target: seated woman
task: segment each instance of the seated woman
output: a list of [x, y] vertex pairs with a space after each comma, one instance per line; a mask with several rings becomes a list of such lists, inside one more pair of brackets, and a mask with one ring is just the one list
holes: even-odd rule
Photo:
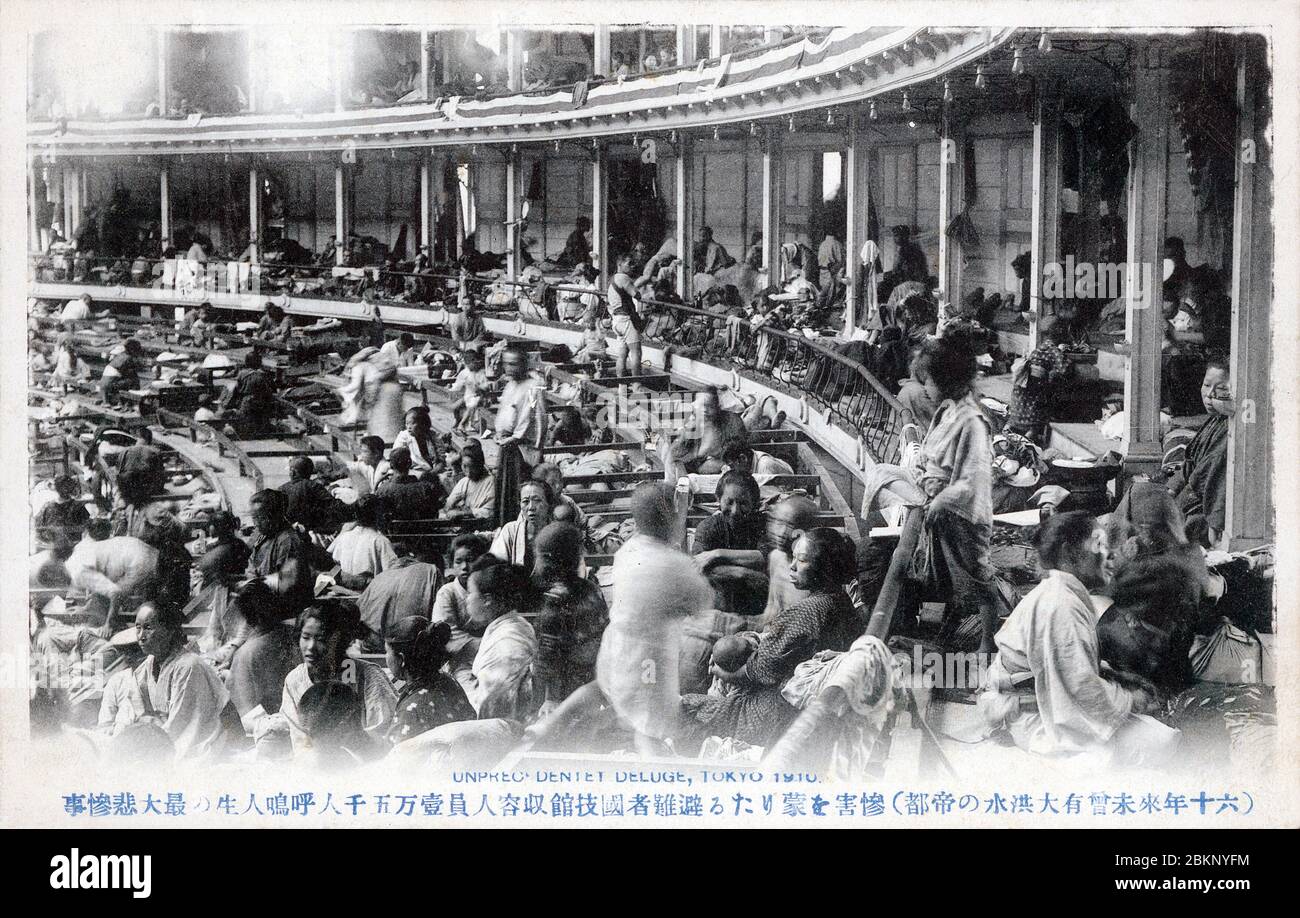
[[187, 649], [182, 617], [178, 608], [149, 602], [140, 606], [136, 614], [135, 625], [141, 650], [147, 655], [128, 679], [119, 684], [125, 691], [121, 694], [105, 691], [99, 720], [102, 729], [115, 735], [131, 724], [144, 721], [159, 724], [173, 743], [177, 759], [209, 759], [222, 753], [235, 735], [242, 735], [227, 709], [231, 697], [216, 671], [198, 656]]
[[1045, 331], [1043, 340], [1022, 362], [1013, 378], [1013, 386], [1008, 415], [1007, 430], [1023, 435], [1040, 445], [1046, 445], [1053, 404], [1057, 389], [1063, 384], [1071, 368], [1061, 349], [1068, 341], [1065, 327], [1054, 324]]
[[557, 501], [546, 481], [527, 480], [520, 487], [520, 510], [518, 518], [505, 523], [492, 542], [491, 553], [502, 561], [530, 569], [533, 561], [533, 542], [544, 527], [551, 522], [552, 511]]
[[300, 704], [304, 695], [312, 685], [337, 681], [350, 689], [360, 700], [363, 710], [362, 727], [369, 740], [364, 750], [366, 755], [380, 754], [388, 748], [385, 737], [395, 715], [397, 694], [382, 669], [373, 663], [349, 657], [346, 649], [360, 633], [360, 622], [356, 612], [348, 610], [343, 604], [325, 602], [306, 608], [298, 617], [297, 628], [299, 649], [303, 662], [285, 677], [279, 716], [287, 726], [295, 755], [307, 748], [308, 737]]
[[447, 723], [475, 719], [477, 715], [457, 682], [441, 670], [449, 658], [448, 645], [452, 634], [450, 625], [441, 621], [432, 623], [422, 616], [411, 616], [400, 620], [388, 630], [386, 641], [387, 666], [394, 679], [404, 683], [397, 699], [396, 713], [387, 735], [389, 742], [396, 744]]
[[692, 544], [692, 551], [697, 567], [709, 580], [715, 591], [715, 603], [719, 610], [742, 616], [760, 616], [767, 601], [768, 579], [765, 572], [767, 561], [763, 548], [766, 521], [758, 508], [761, 497], [757, 481], [747, 472], [732, 469], [722, 475], [715, 491], [721, 508], [697, 527]]
[[1184, 520], [1174, 501], [1161, 484], [1134, 481], [1111, 516], [1107, 530], [1112, 578], [1108, 594], [1115, 602], [1098, 623], [1103, 659], [1116, 668], [1149, 679], [1164, 691], [1177, 692], [1193, 681], [1189, 653], [1197, 631], [1210, 624], [1213, 617], [1201, 614], [1212, 610], [1211, 595], [1222, 593], [1222, 580], [1208, 572], [1201, 549], [1187, 540]]
[[572, 693], [595, 678], [595, 666], [602, 635], [608, 623], [608, 609], [599, 587], [578, 575], [582, 557], [582, 533], [571, 523], [552, 522], [538, 536], [535, 566], [532, 579], [534, 589], [538, 592], [537, 625], [539, 648], [534, 669], [542, 699], [541, 713], [545, 713]]
[[287, 343], [292, 336], [293, 326], [292, 320], [284, 311], [282, 307], [274, 303], [266, 303], [264, 314], [259, 322], [255, 337], [259, 340], [283, 343]]
[[462, 682], [469, 700], [481, 719], [501, 718], [526, 722], [536, 711], [537, 705], [531, 669], [539, 651], [535, 629], [523, 617], [520, 610], [530, 605], [532, 589], [524, 569], [487, 555], [476, 562], [468, 580], [466, 605], [471, 626], [481, 630], [482, 635], [469, 677]]
[[471, 533], [457, 536], [452, 542], [447, 555], [447, 581], [438, 591], [435, 597], [431, 617], [434, 622], [445, 622], [451, 631], [447, 647], [450, 670], [463, 687], [470, 678], [471, 669], [481, 640], [482, 630], [471, 623], [467, 607], [468, 581], [474, 563], [488, 553], [490, 542], [484, 535]]
[[262, 580], [252, 580], [245, 584], [231, 602], [250, 629], [250, 634], [231, 659], [228, 682], [231, 698], [241, 719], [245, 719], [259, 708], [266, 714], [274, 714], [279, 711], [284, 683], [287, 676], [301, 661], [293, 629], [283, 622], [286, 610], [284, 600]]
[[468, 518], [491, 519], [495, 511], [496, 497], [496, 481], [486, 466], [481, 445], [476, 441], [471, 441], [462, 449], [461, 464], [464, 474], [451, 488], [444, 510], [444, 516], [449, 519]]
[[119, 392], [135, 388], [139, 385], [139, 372], [146, 367], [143, 348], [139, 340], [130, 337], [123, 344], [123, 350], [111, 358], [102, 373], [99, 388], [101, 398], [107, 405], [115, 403]]
[[422, 478], [436, 474], [442, 470], [444, 463], [442, 452], [432, 426], [429, 410], [427, 406], [416, 406], [407, 410], [404, 416], [404, 429], [398, 433], [393, 443], [393, 448], [405, 448], [409, 450], [411, 461], [411, 473]]
[[855, 551], [850, 539], [833, 529], [818, 527], [800, 535], [794, 543], [790, 574], [793, 585], [811, 595], [780, 612], [763, 634], [757, 650], [738, 671], [726, 671], [714, 666], [711, 675], [734, 686], [736, 691], [726, 696], [688, 695], [681, 700], [697, 740], [714, 734], [765, 747], [775, 741], [794, 719], [798, 711], [784, 699], [780, 689], [798, 665], [822, 649], [846, 650], [863, 631], [844, 587], [852, 575]]
[[996, 635], [998, 654], [993, 658], [978, 705], [989, 726], [1007, 729], [1018, 748], [1043, 756], [1062, 756], [1088, 753], [1101, 756], [1106, 764], [1155, 766], [1167, 761], [1177, 749], [1179, 734], [1148, 715], [1160, 706], [1154, 688], [1126, 687], [1102, 674], [1095, 610], [1089, 593], [1105, 586], [1106, 536], [1091, 515], [1081, 510], [1051, 515], [1038, 532], [1037, 549], [1046, 574], [1042, 582], [1021, 601]]

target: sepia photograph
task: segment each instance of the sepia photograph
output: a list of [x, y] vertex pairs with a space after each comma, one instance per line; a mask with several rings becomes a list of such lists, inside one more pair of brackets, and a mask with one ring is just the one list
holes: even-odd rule
[[[1300, 826], [1296, 736], [1295, 499], [1296, 5], [965, 3], [322, 4], [5, 4], [4, 304], [27, 331], [4, 335], [5, 570], [0, 822], [56, 830], [240, 827], [1282, 828]], [[1177, 890], [1250, 888], [1248, 860], [1191, 860], [1105, 849], [1096, 881], [1159, 875]], [[149, 865], [114, 865], [60, 842], [34, 882], [57, 889], [147, 888]]]

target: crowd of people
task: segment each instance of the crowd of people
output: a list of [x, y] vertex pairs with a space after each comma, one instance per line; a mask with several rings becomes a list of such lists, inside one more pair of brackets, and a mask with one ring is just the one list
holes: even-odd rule
[[[55, 478], [35, 516], [33, 649], [52, 667], [110, 665], [111, 680], [41, 696], [45, 720], [84, 729], [121, 753], [265, 761], [299, 760], [347, 768], [390, 756], [452, 757], [468, 735], [502, 754], [520, 744], [578, 744], [600, 751], [693, 755], [722, 739], [735, 748], [772, 747], [809, 703], [808, 674], [866, 646], [868, 620], [887, 578], [893, 543], [815, 526], [816, 504], [800, 495], [764, 503], [747, 440], [755, 418], [724, 409], [716, 389], [699, 392], [693, 419], [659, 451], [666, 481], [640, 483], [631, 496], [632, 535], [618, 548], [604, 582], [586, 568], [585, 512], [565, 491], [564, 475], [539, 454], [553, 434], [539, 405], [546, 385], [520, 344], [491, 345], [469, 301], [449, 331], [461, 357], [462, 413], [495, 400], [492, 435], [499, 457], [495, 474], [486, 467], [477, 424], [455, 451], [421, 406], [404, 411], [395, 370], [421, 356], [409, 334], [378, 342], [352, 358], [340, 399], [366, 427], [355, 461], [336, 471], [298, 455], [285, 485], [253, 494], [247, 530], [226, 511], [212, 513], [201, 537], [153, 500], [164, 488], [164, 458], [147, 427], [117, 458], [115, 502], [88, 514], [75, 475]], [[1188, 448], [1182, 476], [1167, 483], [1136, 482], [1104, 520], [1055, 493], [1035, 539], [1042, 582], [1022, 595], [1008, 593], [994, 558], [994, 430], [975, 397], [976, 353], [961, 323], [917, 338], [902, 422], [915, 430], [896, 475], [878, 467], [882, 488], [922, 514], [921, 533], [891, 625], [892, 637], [931, 641], [993, 661], [980, 709], [1027, 751], [1048, 756], [1093, 751], [1135, 765], [1168, 760], [1179, 732], [1162, 721], [1169, 700], [1190, 688], [1192, 643], [1227, 618], [1260, 631], [1270, 628], [1258, 602], [1241, 600], [1267, 556], [1207, 556], [1223, 527], [1224, 440], [1232, 409], [1224, 366], [1211, 365], [1202, 392], [1211, 420]], [[274, 426], [274, 385], [253, 350], [222, 408], [237, 431]], [[713, 514], [686, 539], [673, 482], [685, 475], [717, 475]], [[626, 259], [611, 284], [611, 322], [630, 355], [637, 330], [636, 265]], [[80, 625], [56, 613], [48, 590], [82, 597]], [[937, 630], [917, 613], [925, 597], [946, 603]], [[499, 392], [479, 374], [493, 347], [502, 385]], [[286, 318], [268, 311], [254, 335], [276, 336]], [[141, 355], [127, 346], [105, 394]], [[426, 527], [440, 522], [455, 537], [440, 543]], [[72, 322], [93, 319], [93, 303], [80, 302]], [[207, 611], [202, 634], [187, 625]]]

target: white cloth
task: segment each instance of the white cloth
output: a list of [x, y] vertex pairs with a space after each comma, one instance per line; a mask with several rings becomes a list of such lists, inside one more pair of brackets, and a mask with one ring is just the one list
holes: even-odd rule
[[68, 301], [64, 307], [60, 315], [60, 320], [63, 322], [85, 321], [90, 319], [92, 315], [91, 307], [79, 298]]
[[637, 732], [650, 737], [668, 737], [674, 730], [680, 705], [679, 680], [679, 657], [684, 619], [713, 606], [714, 589], [684, 553], [650, 537], [636, 534], [615, 553], [613, 566], [613, 596], [609, 611], [610, 622], [603, 636], [597, 660], [597, 683], [618, 716]]
[[231, 697], [214, 668], [194, 653], [181, 649], [171, 654], [154, 673], [154, 656], [149, 656], [130, 674], [122, 673], [110, 683], [113, 691], [106, 689], [101, 704], [99, 725], [115, 736], [128, 726], [150, 715], [155, 715], [173, 743], [177, 759], [197, 758], [217, 749], [222, 731], [221, 714]]
[[[338, 679], [343, 683], [359, 690], [363, 705], [363, 729], [377, 745], [387, 746], [384, 736], [393, 719], [397, 703], [397, 694], [381, 668], [370, 662], [349, 658], [344, 661]], [[285, 680], [280, 712], [287, 724], [295, 754], [306, 749], [306, 735], [302, 729], [302, 715], [299, 702], [312, 683], [306, 663], [302, 663], [290, 672]]]
[[458, 480], [452, 489], [445, 507], [446, 511], [467, 510], [475, 517], [485, 519], [490, 518], [495, 508], [495, 497], [496, 485], [494, 477], [489, 473], [476, 482], [465, 476]]
[[357, 575], [367, 573], [375, 575], [396, 563], [397, 555], [390, 540], [385, 535], [374, 529], [358, 525], [339, 534], [330, 545], [329, 552], [346, 575]]
[[502, 439], [514, 437], [521, 445], [534, 445], [539, 438], [538, 423], [538, 407], [545, 389], [543, 381], [534, 374], [530, 374], [521, 381], [509, 380], [500, 394], [496, 411], [495, 430], [498, 437]]
[[[978, 702], [988, 721], [1006, 724], [1019, 747], [1040, 755], [1068, 755], [1097, 750], [1112, 741], [1119, 730], [1134, 722], [1133, 695], [1126, 689], [1101, 677], [1095, 608], [1084, 585], [1072, 574], [1049, 569], [1042, 582], [1020, 602], [995, 636], [998, 652], [990, 666], [985, 690]], [[1020, 700], [1028, 695], [1033, 701], [1028, 711]]]
[[531, 671], [539, 647], [534, 628], [517, 611], [493, 620], [485, 629], [468, 679], [462, 681], [468, 699], [483, 720], [498, 717], [519, 720], [531, 713], [533, 696]]

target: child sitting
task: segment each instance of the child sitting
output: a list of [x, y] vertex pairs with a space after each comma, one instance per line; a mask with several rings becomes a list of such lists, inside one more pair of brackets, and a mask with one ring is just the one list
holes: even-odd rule
[[458, 420], [458, 429], [467, 432], [474, 431], [480, 422], [480, 408], [483, 398], [483, 394], [489, 387], [481, 353], [477, 351], [466, 351], [464, 361], [464, 366], [449, 389], [451, 393], [464, 392], [463, 396], [451, 406], [454, 415], [461, 409]]
[[606, 334], [596, 310], [589, 310], [584, 320], [584, 343], [573, 357], [574, 361], [579, 363], [590, 362], [599, 364], [602, 358], [606, 355], [607, 349]]
[[[737, 634], [724, 636], [718, 639], [713, 646], [711, 658], [711, 670], [715, 668], [730, 673], [735, 673], [745, 665], [756, 650], [761, 638], [756, 632], [744, 632]], [[738, 692], [738, 683], [723, 680], [715, 675], [708, 693], [719, 698]]]

